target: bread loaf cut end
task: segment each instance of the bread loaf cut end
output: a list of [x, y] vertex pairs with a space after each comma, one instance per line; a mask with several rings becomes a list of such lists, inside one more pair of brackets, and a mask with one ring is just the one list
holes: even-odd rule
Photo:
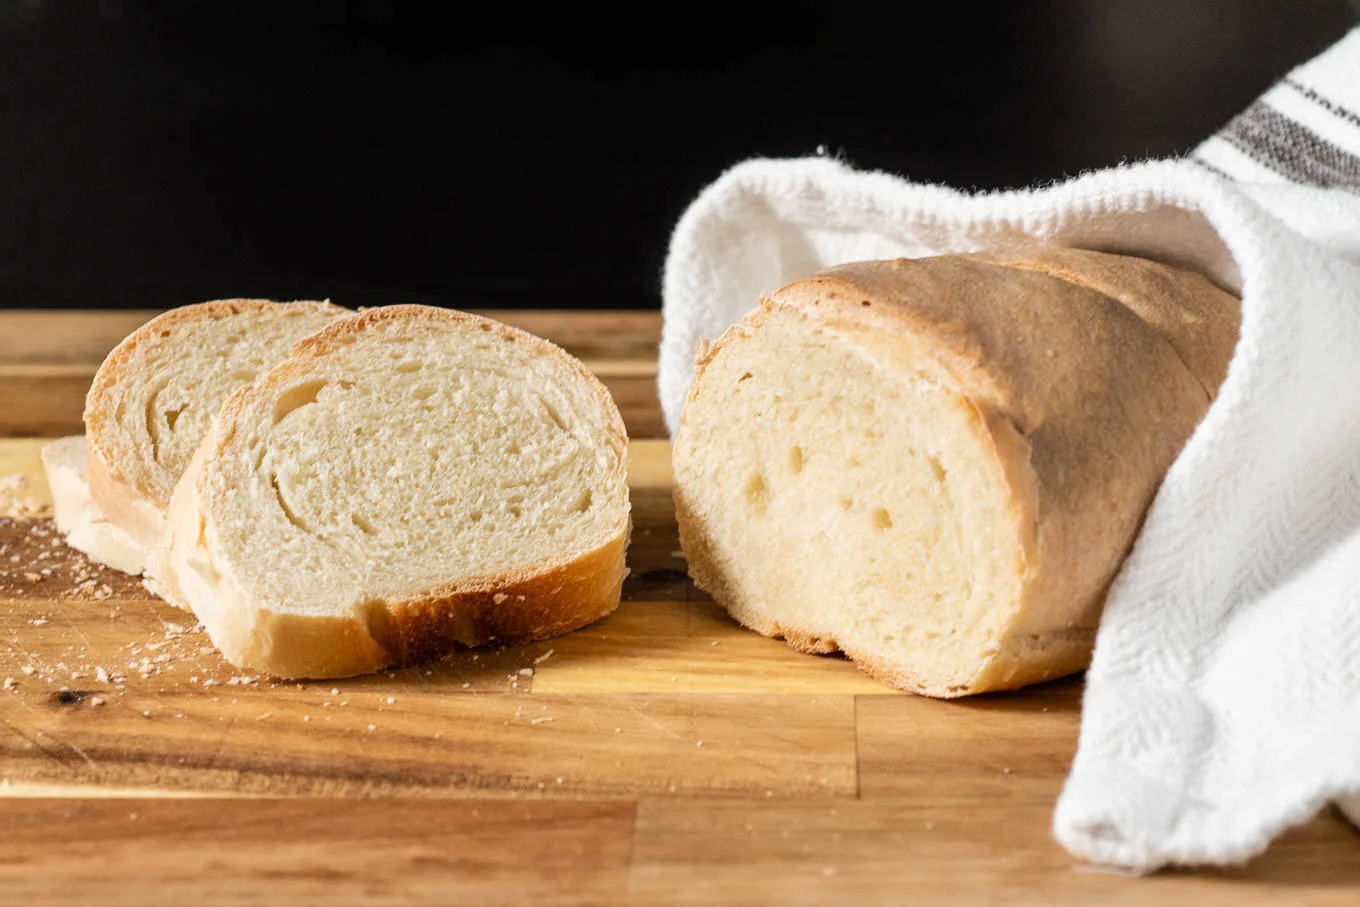
[[[743, 624], [811, 653], [844, 652], [866, 671], [893, 686], [943, 698], [1013, 688], [1071, 673], [1087, 665], [1105, 592], [1130, 547], [1162, 477], [1207, 407], [1231, 355], [1238, 301], [1201, 278], [1148, 262], [1089, 252], [1049, 251], [1026, 257], [958, 256], [847, 265], [784, 287], [728, 332], [700, 359], [674, 448], [675, 502], [681, 541], [693, 578]], [[1186, 340], [1210, 332], [1220, 341]]]
[[[1013, 428], [988, 417], [937, 375], [896, 376], [861, 350], [828, 332], [819, 333], [794, 311], [771, 306], [746, 322], [706, 364], [700, 394], [715, 394], [688, 409], [676, 453], [676, 516], [691, 575], [743, 624], [809, 653], [847, 652], [867, 672], [895, 686], [946, 697], [972, 689], [981, 665], [1008, 655], [1001, 648], [1011, 604], [1021, 595], [1033, 542], [1025, 527], [1034, 507], [1023, 473], [1015, 490], [1004, 458]], [[1033, 641], [1069, 671], [1079, 666], [1090, 645], [1090, 626]], [[1030, 672], [1015, 682], [1038, 679]]]

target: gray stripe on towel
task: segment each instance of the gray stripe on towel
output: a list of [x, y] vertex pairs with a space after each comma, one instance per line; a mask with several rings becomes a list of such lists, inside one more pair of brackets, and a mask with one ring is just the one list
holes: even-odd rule
[[1360, 157], [1318, 136], [1298, 123], [1258, 100], [1253, 103], [1221, 130], [1219, 136], [1259, 163], [1279, 173], [1288, 180], [1304, 185], [1333, 188], [1360, 189]]

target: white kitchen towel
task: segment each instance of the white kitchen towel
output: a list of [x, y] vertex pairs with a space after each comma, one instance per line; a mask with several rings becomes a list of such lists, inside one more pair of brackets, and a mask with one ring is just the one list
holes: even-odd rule
[[747, 161], [724, 173], [693, 202], [674, 230], [664, 272], [660, 391], [669, 429], [676, 431], [690, 380], [696, 342], [715, 338], [781, 284], [845, 261], [959, 252], [1040, 243], [1139, 255], [1202, 271], [1243, 298], [1241, 338], [1221, 392], [1161, 486], [1135, 546], [1110, 591], [1086, 685], [1079, 750], [1054, 814], [1054, 834], [1071, 853], [1092, 861], [1146, 870], [1168, 864], [1234, 863], [1258, 854], [1282, 830], [1311, 816], [1328, 801], [1360, 789], [1360, 244], [1360, 33], [1356, 31], [1293, 73], [1187, 158], [1121, 167], [1035, 190], [973, 195], [852, 167], [828, 158]]

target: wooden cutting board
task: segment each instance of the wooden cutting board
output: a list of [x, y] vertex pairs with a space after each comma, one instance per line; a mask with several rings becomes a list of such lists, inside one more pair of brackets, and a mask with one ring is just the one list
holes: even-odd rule
[[[339, 682], [276, 683], [239, 672], [221, 660], [190, 616], [160, 602], [129, 577], [96, 567], [63, 545], [47, 519], [0, 518], [0, 903], [640, 903], [1149, 903], [1360, 902], [1360, 837], [1330, 809], [1284, 837], [1246, 868], [1126, 877], [1078, 865], [1050, 839], [1051, 812], [1077, 743], [1080, 678], [1009, 694], [946, 703], [895, 693], [869, 680], [843, 659], [805, 656], [740, 628], [686, 579], [670, 497], [669, 453], [654, 393], [658, 320], [653, 313], [540, 313], [500, 313], [500, 317], [552, 338], [589, 362], [618, 396], [632, 435], [630, 476], [636, 525], [623, 604], [615, 615], [566, 637], [528, 646], [461, 653], [434, 664]], [[0, 437], [0, 506], [48, 501], [33, 434], [78, 431], [81, 396], [103, 353], [146, 314], [0, 314]]]

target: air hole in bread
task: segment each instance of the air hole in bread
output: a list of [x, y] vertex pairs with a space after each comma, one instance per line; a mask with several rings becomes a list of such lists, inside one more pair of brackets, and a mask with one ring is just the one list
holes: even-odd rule
[[431, 385], [416, 385], [412, 391], [412, 397], [416, 400], [421, 401], [426, 400], [433, 396], [436, 392], [436, 388]]
[[275, 404], [273, 416], [273, 425], [277, 426], [282, 420], [297, 410], [307, 405], [315, 403], [320, 392], [328, 382], [324, 380], [317, 380], [303, 383], [288, 389], [280, 395]]
[[394, 369], [397, 373], [405, 374], [417, 371], [424, 365], [418, 360], [407, 360], [397, 364]]
[[298, 515], [289, 504], [280, 486], [277, 474], [271, 474], [270, 481], [279, 503], [281, 509], [289, 522], [302, 531], [311, 534], [311, 529]]
[[367, 535], [375, 535], [379, 532], [372, 522], [360, 514], [352, 513], [350, 515], [351, 522], [362, 532]]
[[947, 470], [936, 457], [930, 456], [928, 459], [932, 472], [937, 482], [943, 483], [946, 479], [948, 474]]
[[768, 501], [769, 491], [763, 475], [759, 473], [753, 473], [748, 477], [743, 490], [747, 500], [757, 510], [763, 510]]
[[800, 445], [794, 445], [790, 448], [789, 455], [789, 467], [791, 472], [796, 475], [802, 473], [804, 465], [804, 454]]
[[577, 512], [585, 512], [590, 508], [593, 502], [593, 491], [587, 488], [582, 493], [574, 507]]
[[557, 409], [545, 400], [540, 400], [548, 416], [558, 429], [565, 433], [569, 433], [565, 423]]
[[146, 427], [151, 444], [152, 452], [152, 459], [159, 464], [162, 459], [162, 452], [160, 427], [155, 414], [157, 400], [164, 389], [163, 384], [151, 392], [146, 399], [144, 415]]
[[838, 505], [842, 511], [848, 511], [852, 509], [854, 503], [852, 498], [843, 496], [838, 499]]
[[230, 380], [243, 383], [252, 383], [257, 377], [257, 372], [246, 369], [238, 369], [231, 372], [229, 375]]
[[891, 528], [893, 524], [890, 516], [888, 512], [885, 508], [874, 508], [870, 513], [870, 518], [873, 528], [880, 531]]
[[737, 383], [743, 382], [752, 378], [753, 376], [752, 372], [747, 371], [738, 378]]
[[173, 431], [181, 413], [187, 408], [187, 404], [167, 411], [165, 415], [167, 427]]

